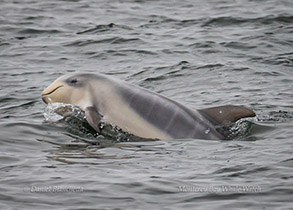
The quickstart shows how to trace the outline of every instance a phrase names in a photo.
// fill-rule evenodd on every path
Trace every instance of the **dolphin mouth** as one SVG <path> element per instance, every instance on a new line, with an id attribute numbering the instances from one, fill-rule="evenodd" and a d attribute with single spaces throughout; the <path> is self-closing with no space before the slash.
<path id="1" fill-rule="evenodd" d="M 48 104 L 49 101 L 47 96 L 48 96 L 60 88 L 61 88 L 64 86 L 62 85 L 57 87 L 51 91 L 47 93 L 42 93 L 42 99 L 44 103 Z"/>
<path id="2" fill-rule="evenodd" d="M 42 96 L 46 96 L 52 94 L 54 92 L 58 89 L 64 86 L 62 85 L 57 87 L 51 91 L 47 93 L 42 93 Z"/>

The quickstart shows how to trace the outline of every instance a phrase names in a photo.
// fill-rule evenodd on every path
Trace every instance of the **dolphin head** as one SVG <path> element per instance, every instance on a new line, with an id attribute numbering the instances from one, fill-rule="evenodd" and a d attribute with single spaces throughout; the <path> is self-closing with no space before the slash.
<path id="1" fill-rule="evenodd" d="M 61 77 L 57 79 L 42 92 L 42 98 L 43 100 L 46 104 L 60 102 L 58 103 L 70 104 L 74 105 L 79 106 L 82 108 L 84 108 L 89 105 L 89 91 L 88 91 L 91 78 L 89 75 L 83 74 L 75 74 L 73 75 L 66 75 Z"/>

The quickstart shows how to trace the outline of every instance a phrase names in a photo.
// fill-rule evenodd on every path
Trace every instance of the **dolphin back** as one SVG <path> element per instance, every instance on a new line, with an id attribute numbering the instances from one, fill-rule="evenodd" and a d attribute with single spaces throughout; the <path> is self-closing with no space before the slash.
<path id="1" fill-rule="evenodd" d="M 186 107 L 181 104 L 156 93 L 143 88 L 126 83 L 122 83 L 118 89 L 120 94 L 125 102 L 139 115 L 147 122 L 158 128 L 166 133 L 170 136 L 175 139 L 199 138 L 200 139 L 224 139 L 224 136 L 217 132 L 214 125 L 209 121 L 201 114 L 198 111 L 194 111 Z"/>

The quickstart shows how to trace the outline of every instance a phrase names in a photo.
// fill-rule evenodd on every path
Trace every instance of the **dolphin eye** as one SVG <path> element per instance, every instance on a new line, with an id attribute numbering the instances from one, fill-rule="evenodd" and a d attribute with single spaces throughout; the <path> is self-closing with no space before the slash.
<path id="1" fill-rule="evenodd" d="M 70 84 L 74 85 L 75 83 L 76 85 L 78 81 L 75 77 L 74 79 L 70 80 Z"/>
<path id="2" fill-rule="evenodd" d="M 72 87 L 77 86 L 81 86 L 83 82 L 78 78 L 74 77 L 70 78 L 68 78 L 65 82 L 70 86 L 74 86 Z"/>

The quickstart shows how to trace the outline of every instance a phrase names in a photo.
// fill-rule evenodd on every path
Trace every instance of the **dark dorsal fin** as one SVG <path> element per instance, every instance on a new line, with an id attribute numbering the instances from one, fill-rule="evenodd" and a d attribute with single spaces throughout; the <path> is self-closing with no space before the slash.
<path id="1" fill-rule="evenodd" d="M 215 125 L 227 125 L 238 120 L 242 118 L 250 117 L 254 117 L 255 113 L 251 110 L 240 106 L 227 105 L 225 106 L 221 106 L 198 110 L 202 115 L 203 115 L 211 122 Z"/>

